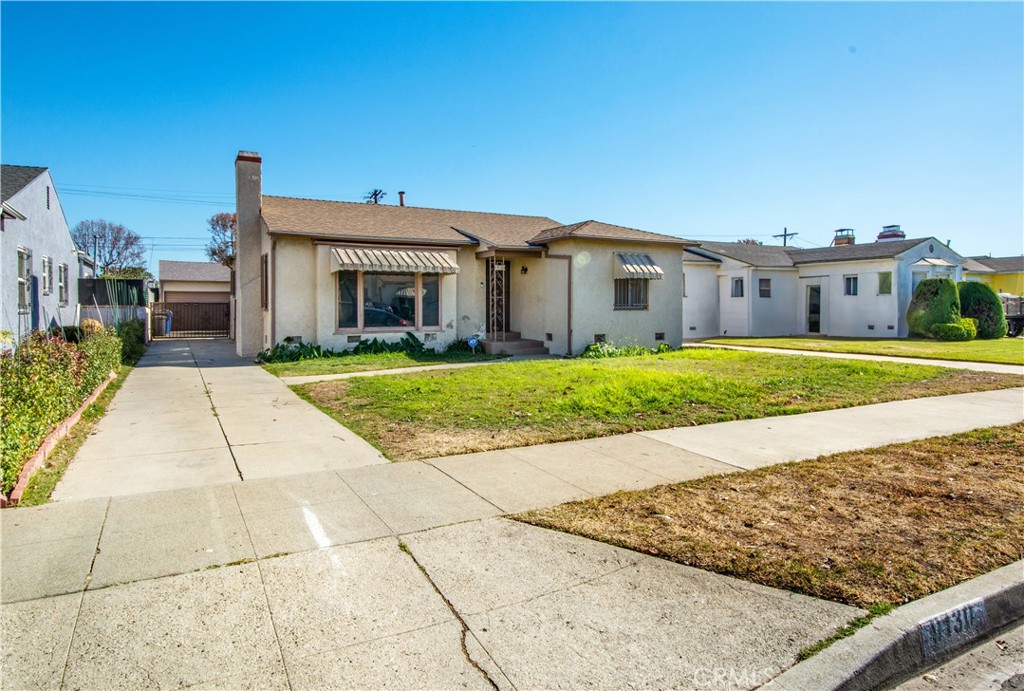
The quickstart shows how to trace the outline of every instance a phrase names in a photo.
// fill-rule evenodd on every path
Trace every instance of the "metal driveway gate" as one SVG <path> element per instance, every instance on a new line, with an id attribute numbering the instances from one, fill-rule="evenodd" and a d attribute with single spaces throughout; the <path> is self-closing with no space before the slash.
<path id="1" fill-rule="evenodd" d="M 152 338 L 213 337 L 230 337 L 230 303 L 190 303 L 168 302 L 165 303 L 154 303 L 151 324 L 151 334 Z"/>

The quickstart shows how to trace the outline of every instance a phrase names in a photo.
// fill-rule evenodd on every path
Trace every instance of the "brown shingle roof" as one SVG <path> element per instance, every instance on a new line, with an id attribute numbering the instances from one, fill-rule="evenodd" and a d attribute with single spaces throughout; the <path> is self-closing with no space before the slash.
<path id="1" fill-rule="evenodd" d="M 161 281 L 229 282 L 230 278 L 230 269 L 218 263 L 208 262 L 194 262 L 159 260 L 158 276 Z"/>
<path id="2" fill-rule="evenodd" d="M 676 237 L 589 220 L 574 224 L 549 228 L 537 234 L 528 241 L 532 244 L 544 244 L 555 240 L 576 238 L 611 240 L 689 245 L 695 245 L 696 243 Z"/>
<path id="3" fill-rule="evenodd" d="M 1004 273 L 1009 273 L 1024 272 L 1024 255 L 1004 257 L 993 257 L 979 256 L 970 258 L 976 261 L 995 272 Z"/>
<path id="4" fill-rule="evenodd" d="M 852 261 L 891 258 L 923 243 L 930 241 L 937 244 L 943 244 L 933 238 L 919 238 L 906 240 L 888 241 L 820 248 L 801 248 L 739 243 L 701 242 L 700 247 L 754 266 L 767 267 L 788 267 L 810 263 Z"/>
<path id="5" fill-rule="evenodd" d="M 539 231 L 558 223 L 546 217 L 435 209 L 419 207 L 380 205 L 271 196 L 263 196 L 262 215 L 271 233 L 302 235 L 364 241 L 378 240 L 417 243 L 448 244 L 473 244 L 468 235 L 486 245 L 509 246 L 523 246 Z"/>
<path id="6" fill-rule="evenodd" d="M 779 246 L 748 244 L 736 242 L 727 243 L 723 242 L 700 242 L 700 248 L 755 266 L 764 267 L 793 267 L 793 261 L 786 248 Z"/>

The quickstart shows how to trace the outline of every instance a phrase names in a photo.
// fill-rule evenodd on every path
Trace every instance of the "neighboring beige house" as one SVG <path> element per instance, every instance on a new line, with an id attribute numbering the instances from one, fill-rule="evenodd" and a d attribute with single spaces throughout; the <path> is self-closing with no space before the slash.
<path id="1" fill-rule="evenodd" d="M 810 249 L 737 243 L 704 242 L 686 252 L 684 262 L 687 296 L 684 303 L 685 334 L 687 338 L 705 338 L 718 335 L 745 336 L 819 335 L 874 338 L 907 337 L 906 313 L 914 290 L 924 278 L 946 277 L 959 282 L 966 259 L 933 237 L 906 239 L 898 226 L 886 226 L 876 242 L 857 244 L 850 229 L 838 230 L 836 246 Z"/>
<path id="2" fill-rule="evenodd" d="M 228 268 L 218 263 L 208 262 L 167 261 L 161 259 L 158 267 L 160 291 L 160 302 L 181 303 L 229 303 L 231 296 L 231 276 Z"/>
<path id="3" fill-rule="evenodd" d="M 238 227 L 236 267 L 236 342 L 239 355 L 250 355 L 288 339 L 343 349 L 366 338 L 398 339 L 410 331 L 431 347 L 442 348 L 454 340 L 480 334 L 490 352 L 577 354 L 595 340 L 678 346 L 682 341 L 683 251 L 696 243 L 669 236 L 591 221 L 566 226 L 546 217 L 406 207 L 401 193 L 399 207 L 262 195 L 261 158 L 256 153 L 240 152 L 235 162 Z"/>

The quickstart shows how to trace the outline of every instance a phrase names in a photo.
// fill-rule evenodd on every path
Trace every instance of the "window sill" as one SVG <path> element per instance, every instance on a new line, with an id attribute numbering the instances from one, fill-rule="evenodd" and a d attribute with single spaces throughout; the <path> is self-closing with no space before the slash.
<path id="1" fill-rule="evenodd" d="M 648 311 L 649 307 L 645 306 L 641 307 L 629 307 L 615 306 L 612 311 Z"/>
<path id="2" fill-rule="evenodd" d="M 336 328 L 334 332 L 335 335 L 352 335 L 365 333 L 380 334 L 403 334 L 407 332 L 422 333 L 439 333 L 444 330 L 439 326 L 434 326 L 417 328 L 413 325 L 402 327 L 403 326 L 390 327 L 366 327 L 361 329 L 352 327 Z"/>

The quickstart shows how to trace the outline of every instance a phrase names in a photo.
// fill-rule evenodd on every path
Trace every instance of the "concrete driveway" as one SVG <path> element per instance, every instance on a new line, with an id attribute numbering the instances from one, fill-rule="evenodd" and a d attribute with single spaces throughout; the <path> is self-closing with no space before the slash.
<path id="1" fill-rule="evenodd" d="M 285 384 L 248 360 L 235 356 L 233 343 L 225 340 L 177 340 L 154 342 L 114 398 L 108 412 L 80 450 L 53 494 L 53 500 L 61 501 L 193 487 L 218 483 L 347 468 L 387 462 L 372 446 L 294 394 Z"/>

